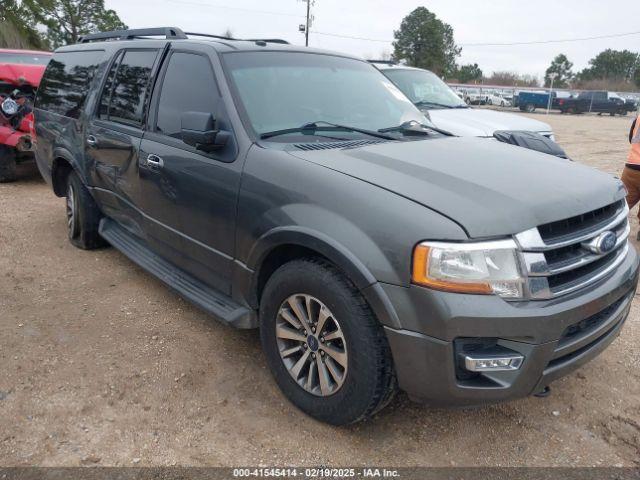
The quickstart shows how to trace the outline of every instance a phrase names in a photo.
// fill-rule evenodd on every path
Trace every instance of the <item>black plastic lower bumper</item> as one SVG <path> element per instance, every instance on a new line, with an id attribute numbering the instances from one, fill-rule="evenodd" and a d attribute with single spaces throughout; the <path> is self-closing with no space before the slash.
<path id="1" fill-rule="evenodd" d="M 579 295 L 561 301 L 530 303 L 525 307 L 507 303 L 492 296 L 493 318 L 485 296 L 460 295 L 429 291 L 415 287 L 405 289 L 404 295 L 417 300 L 418 307 L 404 308 L 404 312 L 415 311 L 423 318 L 422 332 L 385 328 L 394 358 L 400 388 L 406 391 L 412 399 L 439 405 L 477 405 L 497 402 L 523 397 L 539 392 L 551 382 L 581 366 L 602 352 L 619 334 L 628 315 L 638 280 L 638 256 L 631 248 L 628 257 L 618 270 L 606 280 Z M 524 361 L 518 370 L 476 374 L 463 373 L 457 358 L 456 343 L 459 339 L 487 338 L 494 337 L 500 347 L 509 349 L 524 356 Z M 398 291 L 390 291 L 394 305 L 403 294 Z M 407 323 L 413 325 L 421 320 L 410 317 Z M 444 333 L 440 338 L 429 334 L 431 331 Z M 433 304 L 436 308 L 422 309 L 426 304 Z"/>

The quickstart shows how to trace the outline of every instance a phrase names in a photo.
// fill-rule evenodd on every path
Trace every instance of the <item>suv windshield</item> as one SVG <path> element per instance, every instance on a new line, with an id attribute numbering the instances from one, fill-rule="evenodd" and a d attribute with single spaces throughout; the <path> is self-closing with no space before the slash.
<path id="1" fill-rule="evenodd" d="M 251 125 L 258 136 L 289 129 L 297 129 L 306 124 L 323 122 L 375 132 L 412 121 L 429 125 L 428 121 L 402 93 L 374 67 L 364 61 L 328 55 L 307 53 L 259 52 L 236 52 L 223 55 L 224 63 Z M 367 137 L 366 133 L 344 129 L 330 134 L 311 129 L 304 133 L 320 136 L 341 137 Z M 287 135 L 301 135 L 295 131 L 278 138 L 279 141 L 288 141 Z"/>
<path id="2" fill-rule="evenodd" d="M 43 65 L 47 65 L 51 59 L 51 55 L 32 53 L 14 53 L 0 52 L 0 63 L 19 64 Z"/>
<path id="3" fill-rule="evenodd" d="M 382 72 L 413 102 L 427 108 L 455 108 L 468 107 L 465 103 L 454 91 L 432 72 L 421 70 L 395 69 L 386 69 Z"/>

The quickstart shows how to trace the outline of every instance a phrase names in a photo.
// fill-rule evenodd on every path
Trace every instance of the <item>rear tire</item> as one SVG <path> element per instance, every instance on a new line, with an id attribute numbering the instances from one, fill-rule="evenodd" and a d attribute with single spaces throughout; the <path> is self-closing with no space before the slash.
<path id="1" fill-rule="evenodd" d="M 16 153 L 14 149 L 5 145 L 0 145 L 0 183 L 6 183 L 15 181 L 17 178 L 17 173 L 16 169 L 17 165 L 16 160 Z"/>
<path id="2" fill-rule="evenodd" d="M 526 104 L 525 107 L 525 111 L 528 113 L 532 113 L 534 112 L 536 108 L 534 104 Z"/>
<path id="3" fill-rule="evenodd" d="M 287 398 L 302 411 L 321 421 L 335 425 L 354 423 L 372 416 L 388 404 L 396 390 L 396 381 L 390 349 L 382 327 L 358 290 L 336 267 L 322 260 L 304 259 L 293 261 L 282 266 L 271 276 L 264 290 L 260 307 L 260 325 L 261 339 L 268 363 L 278 385 Z M 296 320 L 301 318 L 307 319 L 308 327 Z"/>
<path id="4" fill-rule="evenodd" d="M 73 245 L 81 249 L 90 250 L 105 246 L 106 242 L 101 238 L 98 232 L 99 224 L 102 215 L 95 201 L 88 190 L 84 185 L 75 171 L 72 171 L 67 178 L 66 207 L 68 238 Z"/>

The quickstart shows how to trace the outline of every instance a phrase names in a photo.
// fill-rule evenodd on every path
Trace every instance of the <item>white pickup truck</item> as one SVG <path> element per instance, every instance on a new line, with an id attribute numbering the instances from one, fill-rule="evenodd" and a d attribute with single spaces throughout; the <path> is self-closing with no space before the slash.
<path id="1" fill-rule="evenodd" d="M 371 62 L 405 94 L 431 121 L 436 127 L 446 130 L 458 136 L 492 137 L 495 132 L 501 130 L 513 130 L 528 131 L 538 133 L 550 139 L 555 140 L 552 129 L 548 124 L 519 115 L 487 109 L 477 109 L 469 106 L 446 84 L 431 71 L 396 64 Z"/>

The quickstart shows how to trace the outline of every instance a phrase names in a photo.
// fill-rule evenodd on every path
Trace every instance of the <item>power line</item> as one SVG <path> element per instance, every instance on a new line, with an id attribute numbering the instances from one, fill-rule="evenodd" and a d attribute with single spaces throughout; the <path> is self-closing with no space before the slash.
<path id="1" fill-rule="evenodd" d="M 304 17 L 304 15 L 295 14 L 283 12 L 270 11 L 250 9 L 248 8 L 234 7 L 216 4 L 196 2 L 184 0 L 164 0 L 171 3 L 196 6 L 209 7 L 230 10 L 234 10 L 244 12 L 261 14 L 281 16 L 287 16 L 299 18 Z"/>
<path id="2" fill-rule="evenodd" d="M 564 39 L 546 40 L 536 41 L 518 42 L 496 43 L 476 43 L 460 44 L 459 46 L 467 47 L 482 46 L 501 46 L 524 45 L 544 44 L 555 43 L 560 43 L 582 41 L 622 37 L 640 34 L 640 30 L 634 32 L 630 32 L 618 34 L 614 34 L 580 38 Z"/>
<path id="3" fill-rule="evenodd" d="M 387 40 L 367 38 L 347 35 L 337 34 L 324 32 L 314 31 L 311 31 L 311 33 L 319 35 L 335 37 L 341 38 L 361 40 L 388 43 L 393 42 L 393 40 Z"/>
<path id="4" fill-rule="evenodd" d="M 640 34 L 640 31 L 615 34 L 578 38 L 535 41 L 517 42 L 493 43 L 470 43 L 458 44 L 458 46 L 463 47 L 497 46 L 507 46 L 528 45 L 541 44 L 560 43 L 592 40 L 623 37 Z M 390 39 L 378 39 L 331 33 L 325 32 L 313 31 L 310 33 L 326 36 L 367 41 L 390 43 L 394 41 Z"/>

